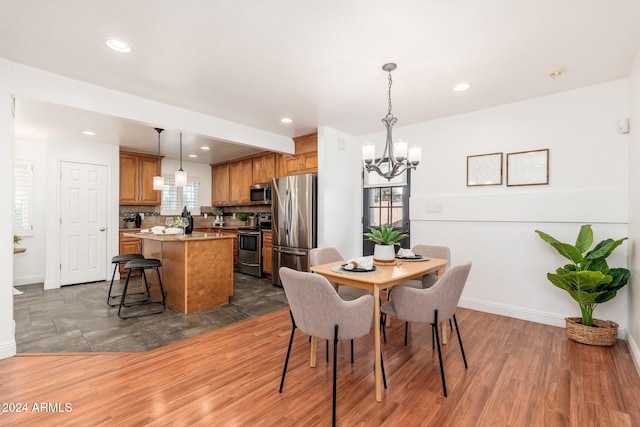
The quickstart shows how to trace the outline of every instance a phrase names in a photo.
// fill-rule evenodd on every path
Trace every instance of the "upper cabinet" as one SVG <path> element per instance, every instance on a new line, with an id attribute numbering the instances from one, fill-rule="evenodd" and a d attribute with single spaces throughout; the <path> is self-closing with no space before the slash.
<path id="1" fill-rule="evenodd" d="M 229 195 L 229 172 L 230 168 L 228 163 L 212 166 L 212 205 L 215 206 L 228 205 L 230 200 Z"/>
<path id="2" fill-rule="evenodd" d="M 229 166 L 229 202 L 233 205 L 238 205 L 249 204 L 250 200 L 249 188 L 253 183 L 252 178 L 253 166 L 252 159 L 250 158 L 228 164 Z"/>
<path id="3" fill-rule="evenodd" d="M 120 205 L 151 205 L 156 206 L 161 204 L 161 196 L 160 191 L 153 190 L 153 177 L 160 173 L 160 164 L 157 156 L 147 154 L 122 151 L 120 153 Z"/>
<path id="4" fill-rule="evenodd" d="M 275 153 L 269 153 L 259 156 L 253 157 L 253 172 L 252 176 L 253 184 L 270 183 L 275 176 Z"/>
<path id="5" fill-rule="evenodd" d="M 278 176 L 284 176 L 301 174 L 314 173 L 318 173 L 317 138 L 317 132 L 294 138 L 295 148 L 295 155 L 280 155 L 278 165 Z"/>

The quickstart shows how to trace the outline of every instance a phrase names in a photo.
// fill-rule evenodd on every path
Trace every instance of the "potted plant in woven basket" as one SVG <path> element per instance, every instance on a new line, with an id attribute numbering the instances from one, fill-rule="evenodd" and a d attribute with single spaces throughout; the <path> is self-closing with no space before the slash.
<path id="1" fill-rule="evenodd" d="M 547 278 L 555 286 L 568 292 L 572 298 L 578 302 L 583 317 L 566 317 L 567 332 L 570 339 L 582 343 L 593 345 L 609 346 L 615 344 L 617 338 L 618 326 L 615 322 L 595 319 L 591 316 L 597 304 L 612 300 L 616 295 L 618 290 L 627 284 L 630 274 L 629 270 L 625 268 L 609 268 L 606 259 L 627 237 L 616 240 L 610 239 L 603 240 L 590 250 L 593 240 L 593 233 L 590 225 L 583 225 L 580 230 L 575 245 L 560 242 L 542 231 L 536 230 L 541 239 L 548 243 L 557 250 L 559 254 L 570 260 L 570 263 L 557 269 L 555 273 L 548 273 Z"/>
<path id="2" fill-rule="evenodd" d="M 370 233 L 364 233 L 364 236 L 370 240 L 376 243 L 374 250 L 374 261 L 384 262 L 395 261 L 395 245 L 400 245 L 399 241 L 409 236 L 406 234 L 402 234 L 399 230 L 394 230 L 392 226 L 382 225 L 380 229 L 370 228 Z"/>

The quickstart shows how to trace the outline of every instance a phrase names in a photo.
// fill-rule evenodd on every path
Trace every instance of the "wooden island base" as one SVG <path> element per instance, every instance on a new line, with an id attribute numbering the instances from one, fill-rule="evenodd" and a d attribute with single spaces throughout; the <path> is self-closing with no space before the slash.
<path id="1" fill-rule="evenodd" d="M 138 233 L 132 235 L 142 239 L 142 253 L 145 258 L 158 258 L 162 263 L 161 274 L 167 305 L 183 313 L 190 313 L 228 303 L 230 298 L 233 294 L 233 237 L 228 236 L 194 232 L 192 236 L 179 236 L 157 235 Z M 159 297 L 156 275 L 147 273 L 147 278 L 151 286 L 151 292 L 155 299 Z"/>

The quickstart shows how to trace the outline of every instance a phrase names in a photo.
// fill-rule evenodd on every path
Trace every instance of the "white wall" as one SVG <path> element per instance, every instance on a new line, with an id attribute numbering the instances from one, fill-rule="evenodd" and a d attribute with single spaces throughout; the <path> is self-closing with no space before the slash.
<path id="1" fill-rule="evenodd" d="M 15 159 L 30 161 L 33 166 L 33 200 L 34 206 L 32 235 L 23 237 L 19 247 L 25 248 L 26 252 L 14 256 L 13 271 L 14 285 L 21 285 L 44 282 L 45 268 L 45 238 L 46 216 L 51 213 L 46 204 L 46 189 L 47 185 L 46 172 L 46 143 L 23 141 L 16 141 L 14 146 L 15 154 Z"/>
<path id="2" fill-rule="evenodd" d="M 566 315 L 580 315 L 578 305 L 564 292 L 550 285 L 545 274 L 564 264 L 563 259 L 533 232 L 538 228 L 561 240 L 573 242 L 582 223 L 592 222 L 596 238 L 619 238 L 627 235 L 627 162 L 628 136 L 616 134 L 616 121 L 628 115 L 627 80 L 620 80 L 604 84 L 395 129 L 394 138 L 404 138 L 423 147 L 423 160 L 412 176 L 411 221 L 411 244 L 427 243 L 450 246 L 452 253 L 452 261 L 455 265 L 471 259 L 473 267 L 460 304 L 471 308 L 561 326 Z M 550 148 L 550 184 L 542 186 L 512 187 L 466 187 L 466 156 L 475 154 L 523 151 Z M 617 321 L 624 329 L 627 324 L 627 289 L 623 289 L 616 299 L 598 307 L 594 316 Z M 626 266 L 626 243 L 611 258 L 611 265 Z M 358 138 L 362 141 L 375 141 L 381 151 L 384 132 Z M 427 205 L 437 205 L 443 209 L 441 213 L 427 213 Z"/>
<path id="3" fill-rule="evenodd" d="M 629 235 L 631 242 L 629 253 L 629 261 L 631 273 L 631 278 L 628 291 L 629 296 L 628 303 L 628 342 L 637 368 L 640 373 L 640 290 L 637 286 L 640 286 L 640 252 L 637 245 L 640 240 L 640 169 L 637 165 L 640 161 L 640 51 L 636 57 L 634 65 L 629 77 L 630 106 L 629 115 L 630 120 L 629 161 Z"/>
<path id="4" fill-rule="evenodd" d="M 318 247 L 332 246 L 336 248 L 347 258 L 360 255 L 362 251 L 361 217 L 362 213 L 361 203 L 362 199 L 361 178 L 361 145 L 354 137 L 326 126 L 321 126 L 318 131 Z"/>
<path id="5" fill-rule="evenodd" d="M 0 359 L 10 357 L 16 354 L 16 345 L 14 335 L 15 325 L 13 321 L 13 242 L 12 238 L 13 232 L 12 227 L 8 225 L 13 223 L 12 203 L 0 203 L 0 218 L 6 226 L 0 228 L 0 263 L 1 267 L 0 272 Z M 12 114 L 12 107 L 10 79 L 10 67 L 8 62 L 0 58 L 0 146 L 3 154 L 0 158 L 0 199 L 5 201 L 13 200 L 13 132 L 14 126 Z"/>

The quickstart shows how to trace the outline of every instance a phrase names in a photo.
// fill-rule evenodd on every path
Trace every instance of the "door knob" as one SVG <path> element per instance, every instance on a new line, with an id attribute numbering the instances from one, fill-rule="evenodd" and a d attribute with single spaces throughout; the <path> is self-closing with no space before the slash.
<path id="1" fill-rule="evenodd" d="M 105 227 L 101 227 L 99 230 L 102 232 L 105 231 Z"/>

